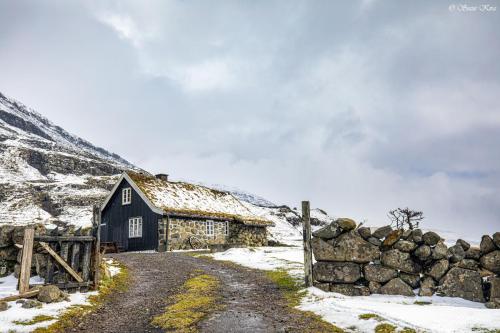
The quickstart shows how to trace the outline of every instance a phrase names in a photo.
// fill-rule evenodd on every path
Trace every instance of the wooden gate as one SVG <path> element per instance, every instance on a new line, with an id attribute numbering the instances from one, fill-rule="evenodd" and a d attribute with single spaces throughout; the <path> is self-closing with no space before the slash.
<path id="1" fill-rule="evenodd" d="M 19 282 L 19 292 L 22 293 L 29 291 L 29 280 L 33 251 L 33 241 L 37 242 L 47 254 L 46 259 L 45 285 L 55 285 L 62 289 L 73 291 L 79 290 L 86 291 L 91 287 L 97 289 L 99 281 L 100 253 L 100 210 L 98 206 L 94 206 L 93 213 L 93 224 L 89 235 L 42 235 L 34 236 L 34 229 L 26 229 L 25 234 L 23 248 L 23 252 Z"/>

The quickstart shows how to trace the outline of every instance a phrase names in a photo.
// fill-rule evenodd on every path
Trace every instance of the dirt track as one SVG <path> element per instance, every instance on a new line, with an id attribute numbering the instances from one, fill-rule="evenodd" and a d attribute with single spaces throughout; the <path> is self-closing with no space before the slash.
<path id="1" fill-rule="evenodd" d="M 197 259 L 181 253 L 123 253 L 112 256 L 128 267 L 130 272 L 131 282 L 129 289 L 125 292 L 113 294 L 103 307 L 77 323 L 77 328 L 71 331 L 84 332 L 161 332 L 163 331 L 150 325 L 152 318 L 163 312 L 168 296 L 175 294 L 195 270 L 201 270 L 209 274 L 217 276 L 222 282 L 222 303 L 226 305 L 222 311 L 216 312 L 200 323 L 198 327 L 200 332 L 306 332 L 309 318 L 289 309 L 278 288 L 259 271 L 243 268 L 205 259 Z"/>

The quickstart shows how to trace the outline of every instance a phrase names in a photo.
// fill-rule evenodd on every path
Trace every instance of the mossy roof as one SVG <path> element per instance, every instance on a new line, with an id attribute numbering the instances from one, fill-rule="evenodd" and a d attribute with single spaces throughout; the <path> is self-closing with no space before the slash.
<path id="1" fill-rule="evenodd" d="M 128 171 L 127 174 L 153 205 L 167 214 L 175 215 L 223 219 L 234 220 L 246 225 L 261 226 L 273 226 L 272 222 L 254 214 L 229 192 L 221 191 L 213 189 L 203 186 L 185 182 L 166 181 L 149 174 Z"/>

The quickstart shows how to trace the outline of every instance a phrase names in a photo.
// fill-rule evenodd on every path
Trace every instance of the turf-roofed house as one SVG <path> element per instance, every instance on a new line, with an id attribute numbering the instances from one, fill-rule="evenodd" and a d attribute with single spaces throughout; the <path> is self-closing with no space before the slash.
<path id="1" fill-rule="evenodd" d="M 101 207 L 101 242 L 115 242 L 124 251 L 153 250 L 160 251 L 209 247 L 244 246 L 267 246 L 267 226 L 273 226 L 272 222 L 253 214 L 246 206 L 230 193 L 184 182 L 169 181 L 167 175 L 154 175 L 127 171 L 123 173 Z"/>

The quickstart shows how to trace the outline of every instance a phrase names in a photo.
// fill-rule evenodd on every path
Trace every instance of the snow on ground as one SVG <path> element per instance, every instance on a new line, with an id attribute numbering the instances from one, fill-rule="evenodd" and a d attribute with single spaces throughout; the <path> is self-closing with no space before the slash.
<path id="1" fill-rule="evenodd" d="M 473 302 L 457 298 L 435 296 L 431 297 L 414 297 L 375 295 L 363 297 L 350 297 L 335 293 L 328 293 L 312 287 L 308 291 L 299 308 L 306 311 L 311 311 L 319 315 L 325 320 L 349 331 L 362 332 L 372 332 L 379 323 L 376 319 L 364 320 L 357 319 L 360 314 L 372 313 L 401 328 L 408 327 L 427 332 L 470 332 L 474 329 L 500 329 L 500 310 L 487 309 L 482 303 Z M 301 280 L 303 279 L 303 251 L 301 247 L 295 247 L 232 248 L 224 252 L 212 254 L 215 260 L 228 260 L 247 267 L 265 270 L 285 269 L 293 276 Z M 415 301 L 432 303 L 427 305 L 414 304 Z"/>
<path id="2" fill-rule="evenodd" d="M 92 292 L 82 293 L 78 292 L 69 295 L 71 301 L 65 301 L 47 304 L 44 303 L 42 308 L 38 309 L 36 308 L 26 309 L 22 308 L 22 304 L 19 304 L 14 301 L 8 302 L 9 308 L 8 310 L 0 312 L 0 333 L 6 333 L 10 331 L 15 332 L 30 332 L 39 327 L 45 327 L 55 322 L 56 320 L 45 321 L 31 325 L 23 325 L 15 324 L 14 321 L 27 321 L 31 320 L 36 316 L 43 315 L 55 317 L 59 316 L 63 311 L 72 306 L 88 304 L 88 300 L 89 296 L 97 294 L 97 292 Z M 16 288 L 18 280 L 12 275 L 0 278 L 0 298 L 12 295 L 16 295 L 18 292 Z M 107 259 L 105 265 L 113 277 L 120 272 L 120 269 L 112 259 Z M 37 276 L 30 278 L 30 284 L 43 284 L 44 281 Z"/>

